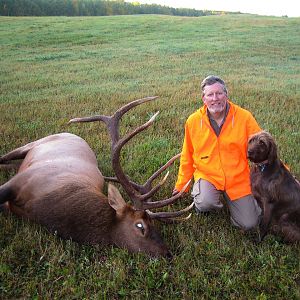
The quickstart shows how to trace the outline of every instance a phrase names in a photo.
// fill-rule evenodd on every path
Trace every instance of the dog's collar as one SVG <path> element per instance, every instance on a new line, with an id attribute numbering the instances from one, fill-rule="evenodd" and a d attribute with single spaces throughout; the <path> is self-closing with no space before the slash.
<path id="1" fill-rule="evenodd" d="M 264 171 L 266 168 L 268 164 L 268 160 L 267 160 L 257 163 L 256 164 L 260 171 L 263 172 L 264 172 Z"/>

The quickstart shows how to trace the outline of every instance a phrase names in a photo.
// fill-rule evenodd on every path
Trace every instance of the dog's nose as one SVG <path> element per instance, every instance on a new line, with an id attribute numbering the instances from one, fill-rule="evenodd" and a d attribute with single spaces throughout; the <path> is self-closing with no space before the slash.
<path id="1" fill-rule="evenodd" d="M 252 155 L 253 153 L 253 151 L 249 150 L 247 152 L 248 157 Z"/>
<path id="2" fill-rule="evenodd" d="M 247 153 L 247 158 L 251 159 L 251 157 L 253 157 L 254 152 L 250 150 L 248 150 Z"/>

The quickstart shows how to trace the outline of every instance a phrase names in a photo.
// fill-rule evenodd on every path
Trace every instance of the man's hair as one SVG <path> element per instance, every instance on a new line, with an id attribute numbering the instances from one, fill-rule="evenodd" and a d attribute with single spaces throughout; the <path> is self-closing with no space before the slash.
<path id="1" fill-rule="evenodd" d="M 225 83 L 220 77 L 212 75 L 209 75 L 203 80 L 201 84 L 202 96 L 204 95 L 204 90 L 205 86 L 207 86 L 212 85 L 216 83 L 220 83 L 223 87 L 223 89 L 227 96 L 228 93 L 227 88 Z"/>

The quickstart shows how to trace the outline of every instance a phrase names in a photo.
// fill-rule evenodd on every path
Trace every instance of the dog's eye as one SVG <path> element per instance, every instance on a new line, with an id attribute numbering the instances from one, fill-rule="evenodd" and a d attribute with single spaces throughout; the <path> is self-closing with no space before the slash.
<path id="1" fill-rule="evenodd" d="M 265 143 L 264 142 L 260 140 L 259 143 L 259 145 L 264 146 L 265 146 Z"/>

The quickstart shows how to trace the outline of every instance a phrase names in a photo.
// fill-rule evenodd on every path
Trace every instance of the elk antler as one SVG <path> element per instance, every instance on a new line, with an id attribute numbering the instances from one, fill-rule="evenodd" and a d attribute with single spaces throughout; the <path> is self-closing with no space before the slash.
<path id="1" fill-rule="evenodd" d="M 153 181 L 175 161 L 180 155 L 179 153 L 172 158 L 149 178 L 144 185 L 140 185 L 132 181 L 124 172 L 120 163 L 120 154 L 121 150 L 126 143 L 136 135 L 150 126 L 154 121 L 159 112 L 157 112 L 145 123 L 141 125 L 131 132 L 126 135 L 122 138 L 119 137 L 119 123 L 122 116 L 132 108 L 143 103 L 151 101 L 158 98 L 157 96 L 135 100 L 123 106 L 119 109 L 111 116 L 99 115 L 87 117 L 71 119 L 68 123 L 103 121 L 107 126 L 111 138 L 112 158 L 112 167 L 117 177 L 106 177 L 108 180 L 117 181 L 121 184 L 133 203 L 134 208 L 138 210 L 147 210 L 147 213 L 152 217 L 156 219 L 168 218 L 176 218 L 192 208 L 191 205 L 182 211 L 171 213 L 164 213 L 160 212 L 154 213 L 150 212 L 149 209 L 163 207 L 171 204 L 181 197 L 187 187 L 190 183 L 190 180 L 183 189 L 177 194 L 167 199 L 153 202 L 148 201 L 159 189 L 165 181 L 169 173 L 154 187 L 152 187 Z"/>

